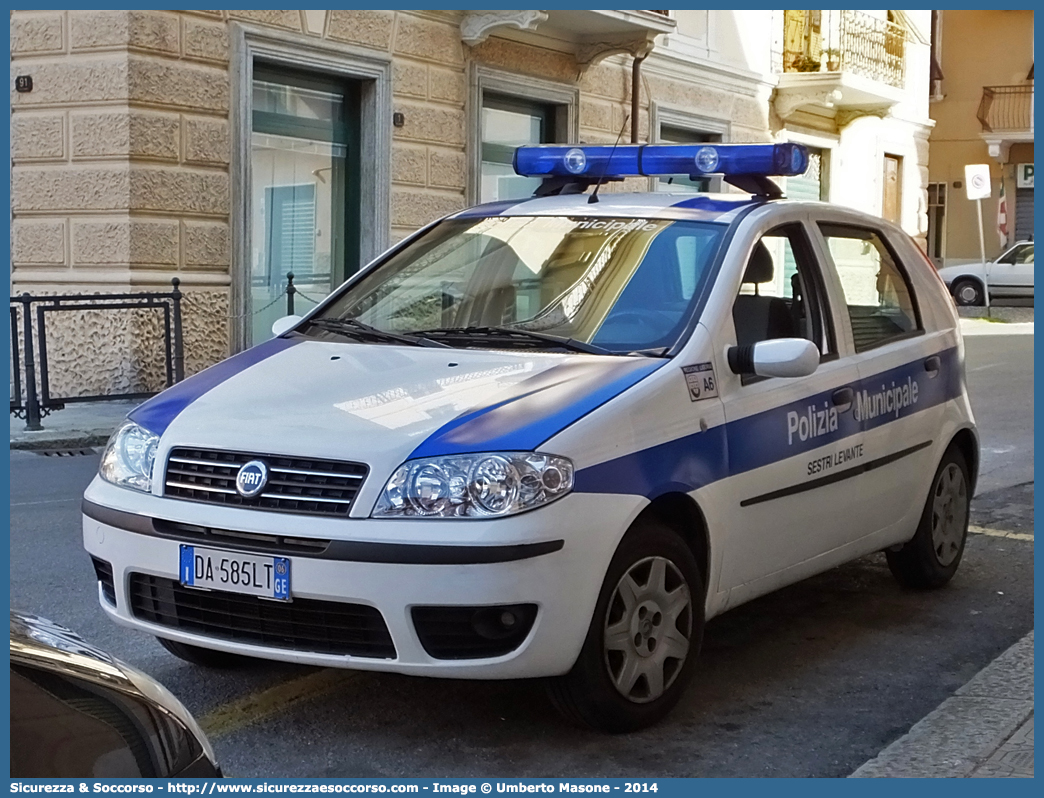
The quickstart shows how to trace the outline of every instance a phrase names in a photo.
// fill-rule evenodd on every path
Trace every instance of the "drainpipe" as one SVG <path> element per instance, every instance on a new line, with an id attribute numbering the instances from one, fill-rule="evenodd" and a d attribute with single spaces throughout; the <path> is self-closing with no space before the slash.
<path id="1" fill-rule="evenodd" d="M 632 92 L 631 105 L 631 143 L 635 144 L 639 143 L 639 120 L 640 98 L 640 84 L 641 65 L 649 53 L 635 57 L 632 63 L 632 83 L 631 88 Z"/>

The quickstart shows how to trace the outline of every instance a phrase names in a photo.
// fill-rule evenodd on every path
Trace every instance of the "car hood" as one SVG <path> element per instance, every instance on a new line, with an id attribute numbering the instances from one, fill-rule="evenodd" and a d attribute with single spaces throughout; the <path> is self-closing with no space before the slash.
<path id="1" fill-rule="evenodd" d="M 275 339 L 213 366 L 150 400 L 132 413 L 130 419 L 162 435 L 159 457 L 173 446 L 190 446 L 258 453 L 364 461 L 374 468 L 393 468 L 408 458 L 480 451 L 534 449 L 566 426 L 633 385 L 667 361 L 651 358 L 458 349 L 328 342 L 292 337 Z"/>

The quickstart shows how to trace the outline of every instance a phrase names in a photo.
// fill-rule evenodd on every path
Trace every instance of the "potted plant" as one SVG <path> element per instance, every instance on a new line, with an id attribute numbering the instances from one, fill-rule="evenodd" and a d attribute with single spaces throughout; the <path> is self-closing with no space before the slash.
<path id="1" fill-rule="evenodd" d="M 839 50 L 835 48 L 831 48 L 823 51 L 823 55 L 827 57 L 827 71 L 835 72 L 840 70 L 841 58 L 841 54 Z"/>
<path id="2" fill-rule="evenodd" d="M 805 53 L 797 56 L 792 63 L 792 67 L 794 71 L 803 72 L 816 72 L 821 70 L 821 62 L 817 59 L 813 58 Z"/>

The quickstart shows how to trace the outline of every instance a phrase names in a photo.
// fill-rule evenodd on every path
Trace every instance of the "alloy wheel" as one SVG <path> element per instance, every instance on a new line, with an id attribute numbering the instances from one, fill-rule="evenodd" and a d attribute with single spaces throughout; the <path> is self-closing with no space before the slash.
<path id="1" fill-rule="evenodd" d="M 648 703 L 662 696 L 678 676 L 689 653 L 692 630 L 692 600 L 690 588 L 681 572 L 674 563 L 663 557 L 655 556 L 639 560 L 628 569 L 618 583 L 610 600 L 603 634 L 605 663 L 611 680 L 619 693 L 633 703 Z"/>
<path id="2" fill-rule="evenodd" d="M 932 543 L 938 562 L 945 567 L 950 565 L 960 553 L 963 539 L 966 531 L 968 507 L 966 482 L 962 471 L 956 464 L 951 462 L 940 473 L 935 486 L 932 513 Z"/>

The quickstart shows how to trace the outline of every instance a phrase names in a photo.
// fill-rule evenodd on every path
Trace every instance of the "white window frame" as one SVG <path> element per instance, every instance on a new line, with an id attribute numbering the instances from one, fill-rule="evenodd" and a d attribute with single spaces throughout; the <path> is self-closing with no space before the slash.
<path id="1" fill-rule="evenodd" d="M 481 181 L 482 145 L 481 132 L 482 112 L 486 93 L 516 98 L 522 101 L 555 106 L 556 112 L 554 121 L 556 134 L 564 130 L 563 143 L 579 142 L 579 105 L 580 91 L 578 86 L 509 72 L 474 63 L 470 70 L 466 113 L 467 119 L 467 160 L 468 168 L 467 191 L 467 204 L 472 205 L 481 201 Z"/>
<path id="2" fill-rule="evenodd" d="M 713 135 L 719 135 L 722 143 L 729 143 L 732 135 L 732 122 L 728 119 L 703 115 L 675 106 L 659 103 L 654 100 L 650 102 L 650 119 L 651 143 L 662 142 L 662 129 L 666 127 Z M 722 190 L 720 176 L 711 179 L 711 192 L 718 192 Z M 649 180 L 649 191 L 657 191 L 659 179 L 652 176 Z"/>
<path id="3" fill-rule="evenodd" d="M 365 264 L 387 249 L 390 239 L 391 199 L 391 162 L 392 64 L 390 56 L 346 45 L 340 45 L 293 33 L 277 31 L 234 22 L 230 26 L 232 49 L 230 61 L 232 90 L 230 120 L 232 146 L 230 175 L 231 179 L 232 254 L 229 303 L 232 322 L 229 326 L 230 349 L 234 354 L 247 346 L 249 324 L 250 226 L 252 213 L 251 184 L 251 150 L 253 79 L 254 64 L 257 60 L 360 83 L 360 194 L 368 200 L 360 203 L 359 252 L 360 263 Z"/>

